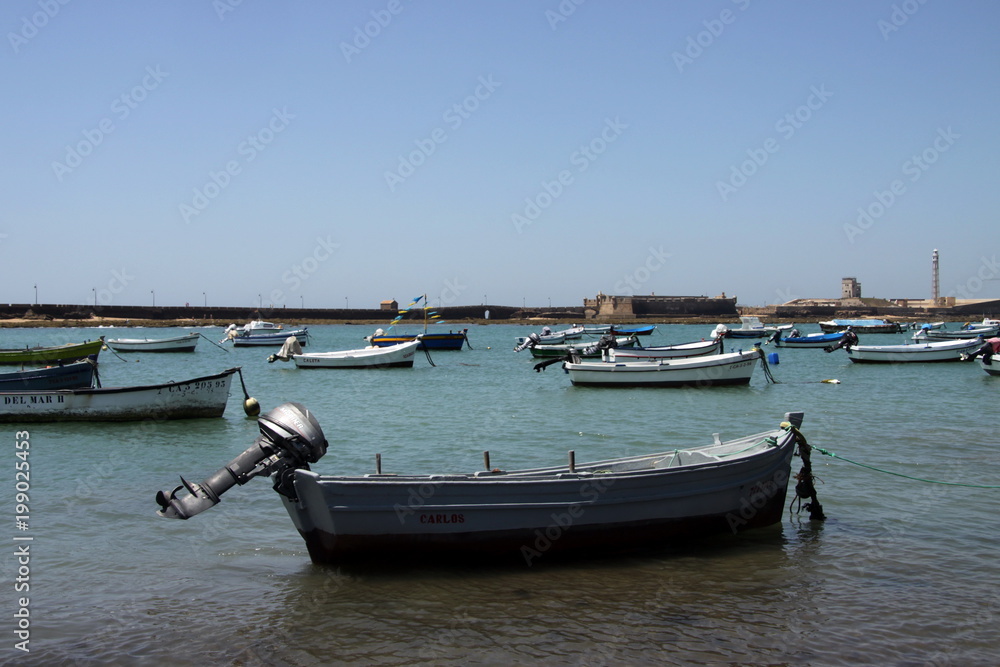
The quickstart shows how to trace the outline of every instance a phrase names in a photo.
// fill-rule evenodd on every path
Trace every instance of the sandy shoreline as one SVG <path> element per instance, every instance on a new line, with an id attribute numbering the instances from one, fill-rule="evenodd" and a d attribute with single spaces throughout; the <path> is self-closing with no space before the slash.
<path id="1" fill-rule="evenodd" d="M 233 322 L 210 319 L 177 319 L 177 320 L 95 317 L 84 319 L 62 319 L 22 318 L 0 319 L 0 328 L 90 328 L 94 327 L 137 328 L 192 328 L 217 327 L 224 328 Z M 564 324 L 561 320 L 546 318 L 491 320 L 484 319 L 466 320 L 449 320 L 446 325 L 453 330 L 476 325 L 505 324 L 535 326 L 545 323 Z M 615 321 L 617 325 L 686 323 L 691 324 L 700 324 L 733 323 L 731 318 L 669 318 L 666 317 L 654 320 L 641 320 Z M 316 320 L 308 318 L 289 322 L 279 322 L 287 327 L 291 326 L 326 325 L 351 325 L 385 327 L 388 323 L 384 320 Z M 604 324 L 608 322 L 594 320 L 589 324 Z M 243 326 L 244 322 L 235 322 L 239 326 Z M 565 325 L 570 326 L 570 322 L 566 320 Z"/>

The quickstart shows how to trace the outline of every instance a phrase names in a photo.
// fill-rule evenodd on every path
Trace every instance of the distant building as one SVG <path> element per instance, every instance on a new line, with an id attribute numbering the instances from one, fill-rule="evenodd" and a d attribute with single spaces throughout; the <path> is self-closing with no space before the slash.
<path id="1" fill-rule="evenodd" d="M 842 278 L 842 290 L 841 299 L 861 298 L 861 284 L 853 277 Z"/>
<path id="2" fill-rule="evenodd" d="M 384 300 L 380 302 L 380 310 L 387 311 L 394 311 L 398 310 L 398 302 L 393 299 L 391 300 Z"/>
<path id="3" fill-rule="evenodd" d="M 615 296 L 598 293 L 595 299 L 584 299 L 584 315 L 586 319 L 605 318 L 622 318 L 651 317 L 667 315 L 676 316 L 737 316 L 736 297 L 728 297 L 724 294 L 718 297 L 637 295 Z"/>

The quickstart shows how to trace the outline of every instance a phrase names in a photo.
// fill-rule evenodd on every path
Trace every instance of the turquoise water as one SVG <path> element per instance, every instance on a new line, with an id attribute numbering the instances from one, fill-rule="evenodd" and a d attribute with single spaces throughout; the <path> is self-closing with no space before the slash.
<path id="1" fill-rule="evenodd" d="M 0 499 L 11 514 L 0 570 L 6 591 L 0 660 L 28 664 L 216 664 L 249 665 L 390 664 L 633 664 L 994 665 L 1000 655 L 1000 583 L 996 512 L 998 489 L 938 485 L 894 476 L 816 454 L 813 461 L 828 521 L 817 524 L 787 511 L 780 526 L 652 554 L 522 568 L 409 566 L 401 552 L 397 569 L 315 567 L 268 481 L 259 479 L 229 491 L 219 506 L 186 522 L 157 518 L 154 494 L 177 485 L 179 474 L 198 482 L 250 445 L 259 430 L 242 412 L 243 393 L 236 384 L 224 418 L 148 424 L 5 424 L 8 481 L 0 483 Z M 219 349 L 203 339 L 193 354 L 100 356 L 104 386 L 186 379 L 241 365 L 249 392 L 266 410 L 286 401 L 300 401 L 317 415 L 330 443 L 329 454 L 312 469 L 331 474 L 373 472 L 378 452 L 385 472 L 439 472 L 479 470 L 486 449 L 494 466 L 510 469 L 563 463 L 570 449 L 579 461 L 654 451 L 768 430 L 789 410 L 805 411 L 802 430 L 813 444 L 867 465 L 918 478 L 1000 486 L 997 402 L 1000 384 L 974 364 L 852 365 L 843 351 L 765 349 L 779 354 L 773 385 L 757 370 L 750 386 L 700 390 L 574 388 L 557 364 L 535 374 L 531 357 L 512 351 L 515 338 L 532 330 L 520 325 L 471 326 L 469 350 L 432 353 L 435 368 L 418 352 L 415 368 L 377 371 L 302 370 L 265 360 L 272 348 Z M 98 337 L 165 337 L 176 329 L 3 329 L 1 347 L 72 342 Z M 16 432 L 30 433 L 30 529 L 14 528 Z M 309 352 L 360 347 L 374 326 L 313 326 Z M 661 325 L 648 344 L 687 342 L 708 336 L 714 325 Z M 18 573 L 15 537 L 30 535 L 30 592 L 13 592 Z M 30 653 L 15 650 L 19 596 L 30 597 Z M 862 344 L 903 342 L 902 334 L 861 337 Z M 213 341 L 224 337 L 218 328 L 201 330 Z"/>

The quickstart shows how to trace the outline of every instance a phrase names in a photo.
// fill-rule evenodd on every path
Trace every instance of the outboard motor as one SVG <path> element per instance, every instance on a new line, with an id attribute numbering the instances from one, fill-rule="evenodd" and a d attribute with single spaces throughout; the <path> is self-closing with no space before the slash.
<path id="1" fill-rule="evenodd" d="M 280 349 L 276 354 L 268 355 L 267 362 L 272 363 L 279 360 L 285 362 L 290 361 L 294 355 L 298 355 L 302 354 L 302 347 L 296 336 L 291 335 L 284 341 Z"/>
<path id="2" fill-rule="evenodd" d="M 317 420 L 305 407 L 298 403 L 290 402 L 281 405 L 259 417 L 258 423 L 261 434 L 249 448 L 200 484 L 192 484 L 181 477 L 182 484 L 166 495 L 162 490 L 156 493 L 156 501 L 161 508 L 157 513 L 163 517 L 185 519 L 200 513 L 219 503 L 221 495 L 235 485 L 242 485 L 258 475 L 275 475 L 274 489 L 283 495 L 295 499 L 292 481 L 294 469 L 309 469 L 308 464 L 316 462 L 326 453 L 328 443 Z M 187 489 L 188 495 L 177 496 L 180 489 Z"/>
<path id="3" fill-rule="evenodd" d="M 525 338 L 524 342 L 514 348 L 514 351 L 518 352 L 524 349 L 532 348 L 540 342 L 540 336 L 536 333 L 532 332 L 529 336 Z"/>
<path id="4" fill-rule="evenodd" d="M 825 352 L 829 353 L 841 348 L 849 349 L 849 348 L 858 344 L 859 340 L 857 335 L 850 326 L 846 330 L 844 335 L 841 340 L 834 344 L 823 348 Z"/>

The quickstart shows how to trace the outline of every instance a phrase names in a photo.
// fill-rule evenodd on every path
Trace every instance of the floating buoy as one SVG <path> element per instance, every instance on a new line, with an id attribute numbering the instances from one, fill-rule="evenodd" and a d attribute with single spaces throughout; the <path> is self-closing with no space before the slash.
<path id="1" fill-rule="evenodd" d="M 842 383 L 837 379 L 825 379 L 820 381 L 823 383 L 838 384 Z"/>
<path id="2" fill-rule="evenodd" d="M 247 397 L 243 404 L 244 410 L 246 415 L 252 417 L 258 416 L 260 413 L 260 406 L 258 400 L 252 397 Z"/>
<path id="3" fill-rule="evenodd" d="M 768 354 L 767 358 L 768 362 L 775 365 L 779 364 L 779 356 L 777 352 L 773 352 Z"/>

